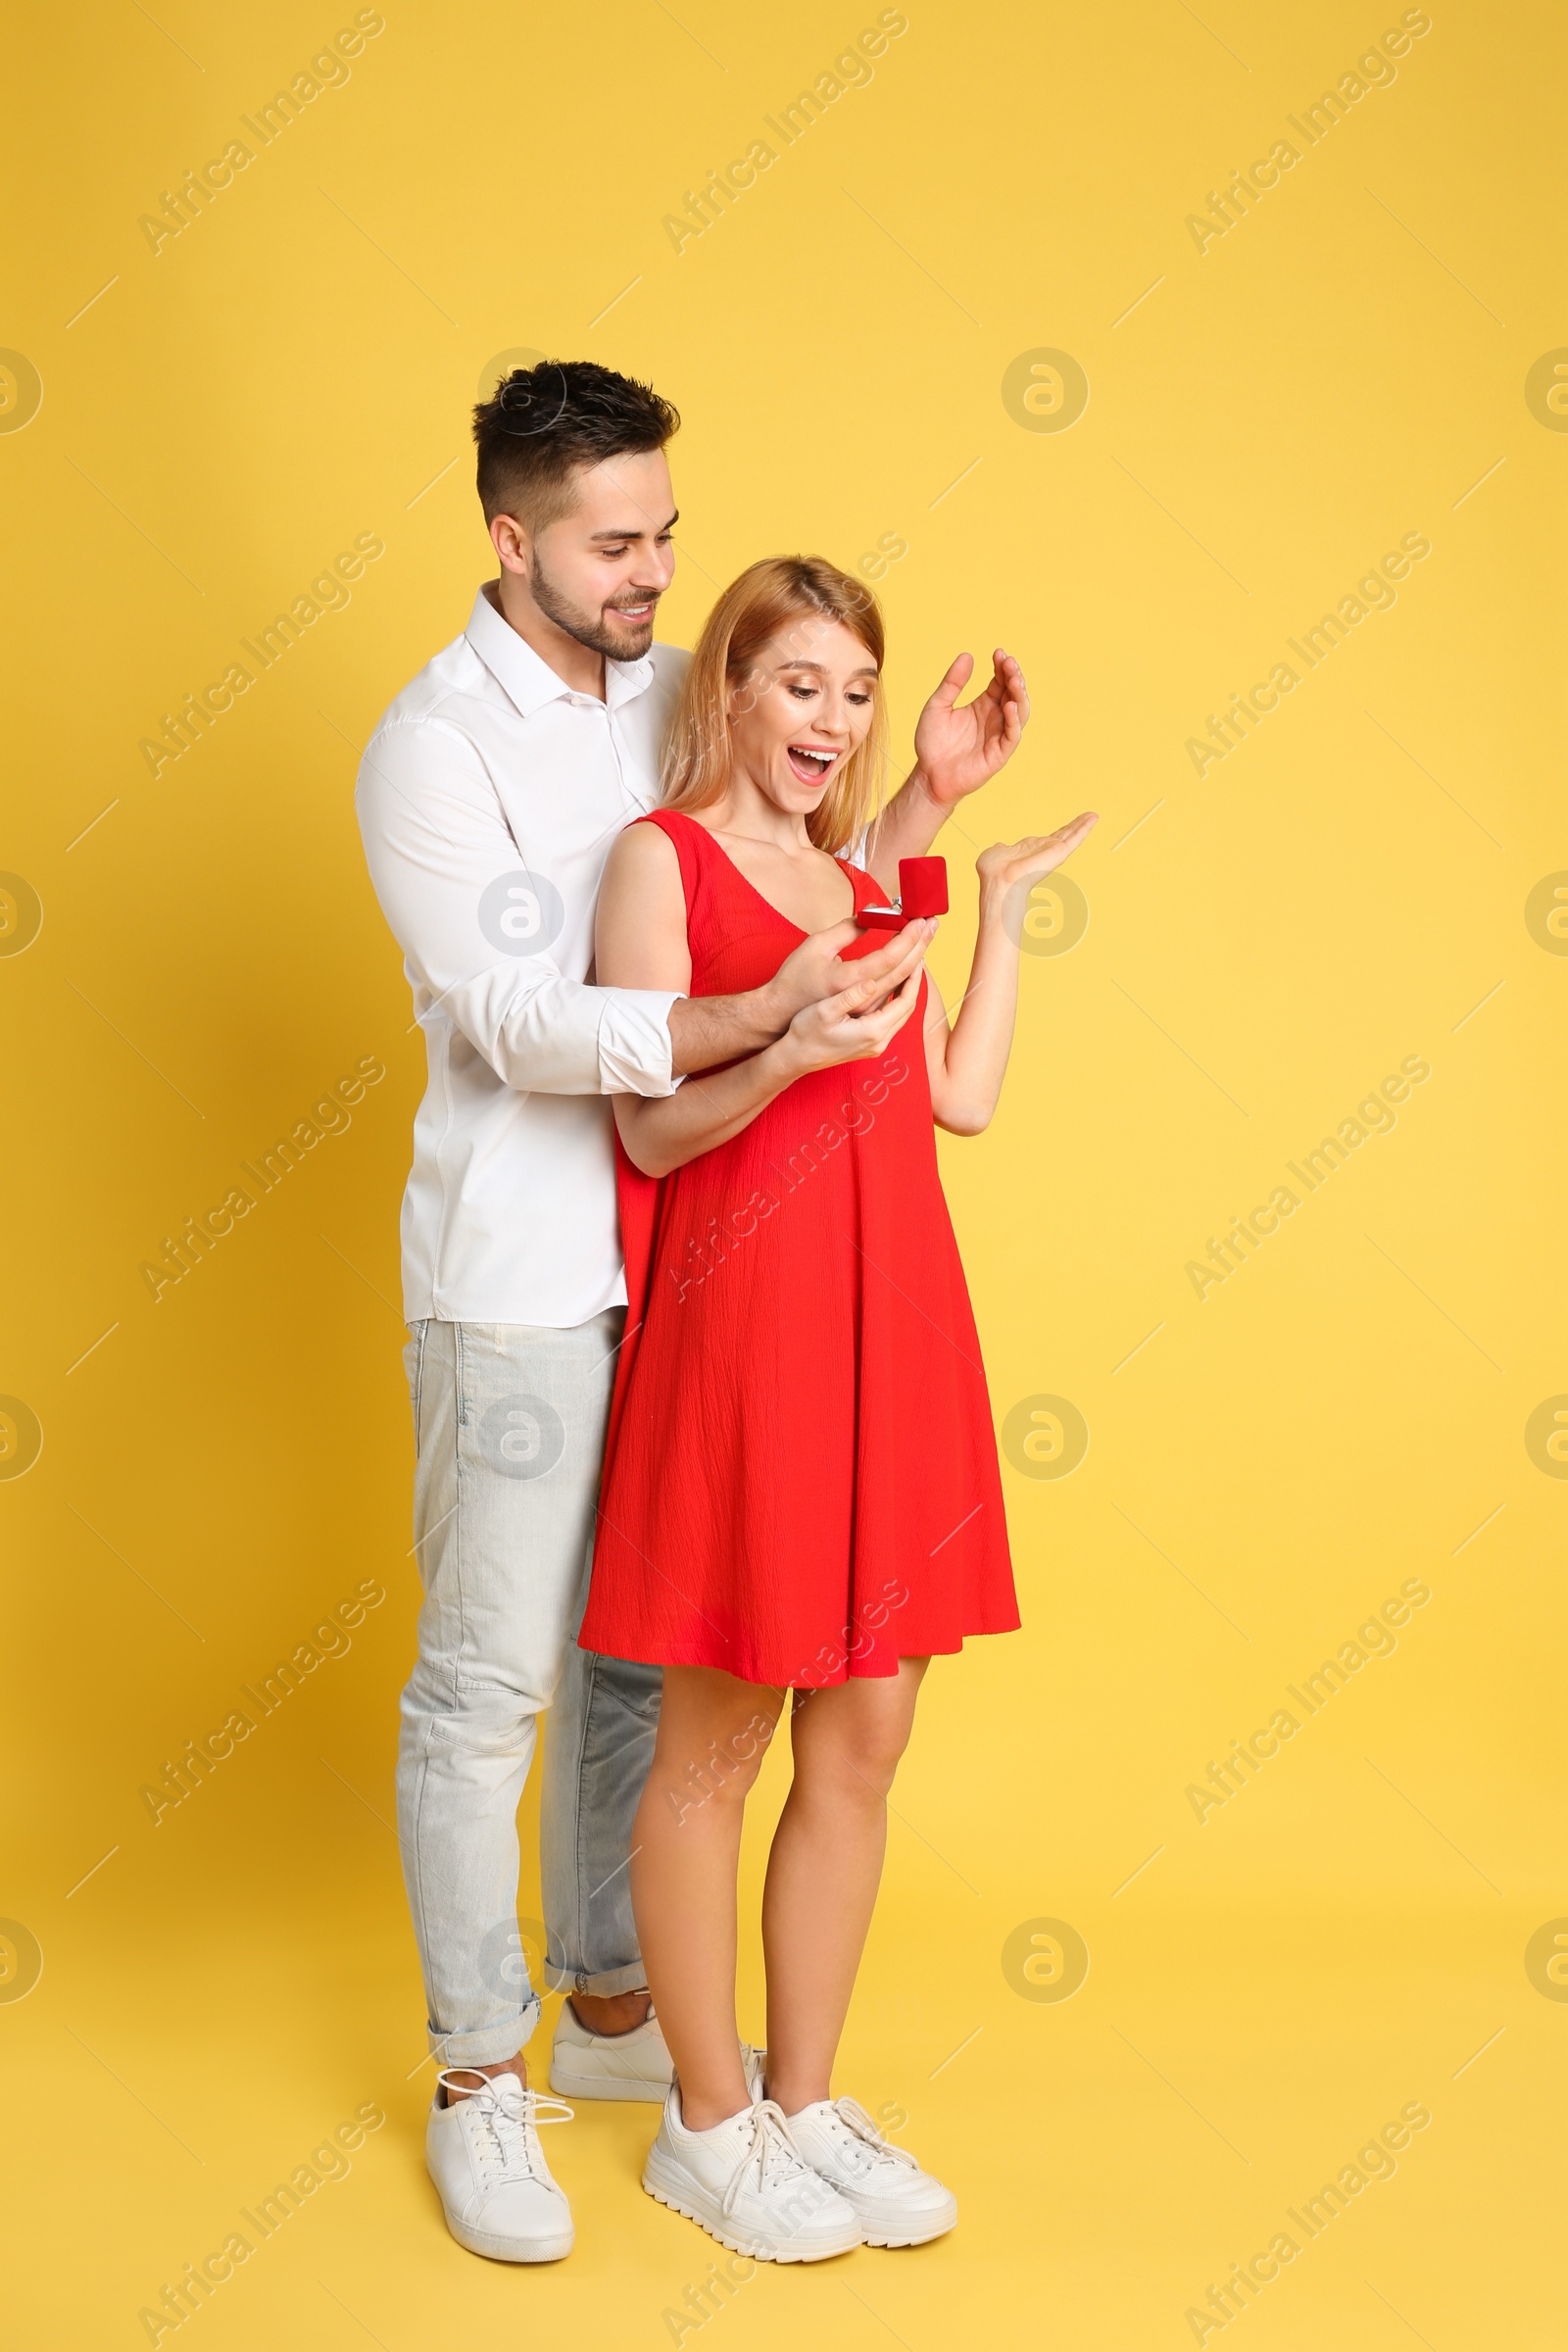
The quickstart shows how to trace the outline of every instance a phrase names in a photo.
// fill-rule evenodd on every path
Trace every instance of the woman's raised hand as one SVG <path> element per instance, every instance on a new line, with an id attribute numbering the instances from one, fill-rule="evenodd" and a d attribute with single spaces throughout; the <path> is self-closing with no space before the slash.
<path id="1" fill-rule="evenodd" d="M 1006 893 L 1022 884 L 1035 881 L 1060 864 L 1082 842 L 1098 821 L 1098 812 L 1085 811 L 1050 835 L 1029 837 L 1015 844 L 997 844 L 982 853 L 975 862 L 983 893 Z"/>

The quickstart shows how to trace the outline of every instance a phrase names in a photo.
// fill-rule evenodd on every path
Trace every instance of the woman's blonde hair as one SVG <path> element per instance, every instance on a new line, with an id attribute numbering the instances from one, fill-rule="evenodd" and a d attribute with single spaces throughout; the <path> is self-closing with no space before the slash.
<path id="1" fill-rule="evenodd" d="M 761 650 L 793 620 L 814 617 L 843 624 L 858 639 L 876 664 L 871 724 L 863 741 L 836 771 L 831 786 L 806 823 L 813 845 L 835 855 L 859 837 L 879 807 L 886 761 L 887 717 L 881 678 L 885 640 L 881 611 L 869 589 L 817 556 L 768 558 L 750 566 L 723 592 L 707 620 L 687 670 L 662 763 L 663 805 L 689 811 L 710 807 L 728 790 L 732 760 L 729 706 L 731 696 L 746 691 Z"/>

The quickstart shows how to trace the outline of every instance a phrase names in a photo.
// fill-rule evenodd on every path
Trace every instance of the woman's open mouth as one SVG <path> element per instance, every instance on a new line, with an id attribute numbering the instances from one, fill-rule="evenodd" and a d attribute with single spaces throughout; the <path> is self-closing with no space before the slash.
<path id="1" fill-rule="evenodd" d="M 800 781 L 815 784 L 825 779 L 839 755 L 836 747 L 816 747 L 795 744 L 787 747 L 787 755 L 792 770 Z"/>

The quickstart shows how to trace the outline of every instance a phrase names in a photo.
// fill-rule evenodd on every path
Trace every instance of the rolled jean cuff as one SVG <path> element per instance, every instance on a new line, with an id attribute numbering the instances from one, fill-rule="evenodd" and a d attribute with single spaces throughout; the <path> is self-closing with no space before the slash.
<path id="1" fill-rule="evenodd" d="M 465 2033 L 443 2034 L 426 2022 L 430 2052 L 444 2068 L 496 2064 L 512 2058 L 525 2048 L 539 2026 L 542 2001 L 534 1994 L 512 2022 Z"/>
<path id="2" fill-rule="evenodd" d="M 607 1999 L 626 1992 L 647 1990 L 646 1965 L 640 1960 L 615 1969 L 596 1972 L 572 1971 L 546 1962 L 544 1974 L 550 1989 Z"/>

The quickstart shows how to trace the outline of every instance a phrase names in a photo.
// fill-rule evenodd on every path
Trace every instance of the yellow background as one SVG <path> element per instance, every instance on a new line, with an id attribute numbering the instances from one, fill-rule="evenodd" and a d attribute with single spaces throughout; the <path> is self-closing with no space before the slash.
<path id="1" fill-rule="evenodd" d="M 628 0 L 564 12 L 388 0 L 383 33 L 189 228 L 153 255 L 137 220 L 300 71 L 353 11 L 168 0 L 14 22 L 5 343 L 39 371 L 42 409 L 0 442 L 10 553 L 3 864 L 42 899 L 42 932 L 0 967 L 10 1039 L 5 1390 L 39 1416 L 42 1456 L 0 1494 L 10 1566 L 5 1760 L 16 1808 L 0 1908 L 38 1939 L 42 1979 L 1 2013 L 12 2242 L 8 2347 L 145 2342 L 136 2315 L 364 2101 L 388 2124 L 188 2325 L 210 2348 L 511 2341 L 651 2348 L 716 2249 L 636 2187 L 653 2109 L 592 2107 L 547 2144 L 579 2215 L 574 2258 L 540 2274 L 484 2265 L 448 2241 L 422 2164 L 422 2006 L 390 1823 L 396 1703 L 415 1625 L 395 1221 L 422 1071 L 398 958 L 366 881 L 350 799 L 358 750 L 390 696 L 462 626 L 488 555 L 470 486 L 466 412 L 492 354 L 532 347 L 646 373 L 680 406 L 681 565 L 661 634 L 689 643 L 717 585 L 763 552 L 808 547 L 852 566 L 888 532 L 908 543 L 884 579 L 902 756 L 920 702 L 958 647 L 1016 649 L 1035 696 L 1024 751 L 943 841 L 958 888 L 935 967 L 961 988 L 974 846 L 1101 809 L 1074 871 L 1093 917 L 1071 954 L 1029 957 L 1009 1092 L 988 1137 L 944 1152 L 999 1411 L 1052 1394 L 1085 1415 L 1090 1450 L 1069 1478 L 1006 1476 L 1026 1631 L 938 1666 L 898 1789 L 886 1886 L 840 2072 L 960 2193 L 960 2230 L 930 2250 L 761 2273 L 699 2331 L 705 2348 L 1048 2343 L 1145 2352 L 1195 2340 L 1186 2313 L 1410 2101 L 1433 2123 L 1232 2325 L 1264 2348 L 1559 2344 L 1564 2006 L 1526 1975 L 1526 1942 L 1568 1908 L 1560 1769 L 1563 1485 L 1526 1452 L 1526 1418 L 1568 1385 L 1559 1190 L 1562 959 L 1524 920 L 1530 890 L 1568 863 L 1559 773 L 1561 437 L 1526 405 L 1527 369 L 1568 340 L 1560 188 L 1563 27 L 1551 8 L 1434 2 L 1431 31 L 1247 218 L 1200 255 L 1185 220 L 1359 57 L 1398 10 L 1148 0 L 1114 11 L 910 0 L 907 31 L 718 222 L 677 254 L 661 223 L 878 13 Z M 389 1589 L 353 1642 L 156 1829 L 137 1792 L 365 1577 Z M 186 1281 L 152 1303 L 137 1268 L 365 1054 L 389 1076 Z M 137 744 L 364 531 L 387 552 L 202 742 L 153 780 Z M 1184 744 L 1411 530 L 1433 553 L 1244 746 L 1198 777 Z M 1433 1075 L 1237 1275 L 1199 1300 L 1183 1269 L 1409 1054 Z M 1240 1794 L 1200 1824 L 1184 1791 L 1411 1577 L 1433 1599 Z M 1023 430 L 1000 394 L 1008 366 L 1039 347 L 1072 354 L 1092 394 L 1070 430 Z M 1041 1918 L 1076 1929 L 1092 1967 L 1070 2000 L 1026 1999 L 1003 1946 Z M 751 1824 L 750 1902 L 783 1759 Z M 748 1939 L 742 2022 L 761 2030 L 756 1937 Z"/>

